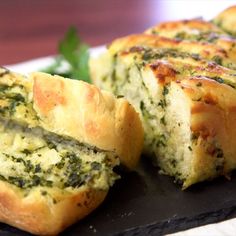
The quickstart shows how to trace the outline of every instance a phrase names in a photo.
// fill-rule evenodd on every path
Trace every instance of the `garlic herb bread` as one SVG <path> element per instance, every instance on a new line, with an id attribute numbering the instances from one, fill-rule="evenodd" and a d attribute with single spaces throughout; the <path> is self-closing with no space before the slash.
<path id="1" fill-rule="evenodd" d="M 156 35 L 182 41 L 185 40 L 189 41 L 196 42 L 195 46 L 197 47 L 198 42 L 200 42 L 199 47 L 201 47 L 202 43 L 206 45 L 207 48 L 210 45 L 214 47 L 220 47 L 220 49 L 224 53 L 226 57 L 235 62 L 236 60 L 236 39 L 229 35 L 228 35 L 223 31 L 212 23 L 197 19 L 187 20 L 171 22 L 162 23 L 149 29 L 144 33 Z M 221 61 L 221 55 L 213 57 L 213 61 L 224 66 L 234 68 Z"/>
<path id="2" fill-rule="evenodd" d="M 111 91 L 117 95 L 121 95 L 128 99 L 140 115 L 145 132 L 144 153 L 148 154 L 160 168 L 162 173 L 174 176 L 175 180 L 181 183 L 184 189 L 197 182 L 209 180 L 221 175 L 228 175 L 236 166 L 236 153 L 235 146 L 236 134 L 231 127 L 236 120 L 236 112 L 235 108 L 236 100 L 236 76 L 235 39 L 213 24 L 202 20 L 169 22 L 160 24 L 149 29 L 143 34 L 132 35 L 114 40 L 108 47 L 107 51 L 99 57 L 90 59 L 90 68 L 93 82 L 101 88 Z"/>
<path id="3" fill-rule="evenodd" d="M 121 163 L 131 169 L 137 163 L 142 146 L 142 127 L 137 114 L 124 98 L 117 99 L 111 94 L 99 91 L 95 86 L 79 81 L 73 81 L 57 76 L 53 76 L 43 73 L 34 73 L 28 78 L 1 68 L 0 73 L 0 159 L 1 166 L 0 175 L 0 221 L 6 223 L 35 234 L 46 235 L 54 235 L 88 214 L 103 201 L 110 187 L 119 176 L 114 172 L 113 168 Z M 106 122 L 110 127 L 109 134 L 102 131 L 102 122 Z M 118 138 L 123 140 L 130 139 L 130 146 L 126 147 Z"/>

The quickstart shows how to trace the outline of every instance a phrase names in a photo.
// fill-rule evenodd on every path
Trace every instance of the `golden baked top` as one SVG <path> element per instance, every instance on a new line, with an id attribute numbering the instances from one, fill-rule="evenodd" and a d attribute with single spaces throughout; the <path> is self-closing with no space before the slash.
<path id="1" fill-rule="evenodd" d="M 235 55 L 228 52 L 221 47 L 217 45 L 210 43 L 194 41 L 185 41 L 162 37 L 154 35 L 139 34 L 137 35 L 132 35 L 115 40 L 113 42 L 109 47 L 109 53 L 114 55 L 123 51 L 128 50 L 133 47 L 137 49 L 140 45 L 141 48 L 145 47 L 153 49 L 159 49 L 164 51 L 164 54 L 168 54 L 169 52 L 177 54 L 178 53 L 182 53 L 186 55 L 192 56 L 196 58 L 204 59 L 215 62 L 220 65 L 233 69 L 235 69 L 236 67 Z"/>
<path id="2" fill-rule="evenodd" d="M 148 34 L 153 34 L 170 38 L 185 39 L 196 39 L 200 40 L 211 36 L 211 39 L 214 40 L 214 36 L 219 35 L 225 35 L 225 32 L 223 31 L 212 23 L 205 21 L 201 19 L 190 19 L 192 20 L 188 20 L 170 21 L 161 23 L 149 28 L 144 32 Z"/>

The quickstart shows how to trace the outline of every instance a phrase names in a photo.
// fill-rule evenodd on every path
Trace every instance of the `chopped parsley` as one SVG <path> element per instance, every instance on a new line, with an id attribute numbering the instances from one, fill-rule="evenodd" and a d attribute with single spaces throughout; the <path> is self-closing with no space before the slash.
<path id="1" fill-rule="evenodd" d="M 166 95 L 170 92 L 169 91 L 167 87 L 168 86 L 164 86 L 162 94 L 165 96 Z"/>
<path id="2" fill-rule="evenodd" d="M 211 78 L 219 83 L 224 83 L 224 80 L 220 77 L 213 77 Z"/>

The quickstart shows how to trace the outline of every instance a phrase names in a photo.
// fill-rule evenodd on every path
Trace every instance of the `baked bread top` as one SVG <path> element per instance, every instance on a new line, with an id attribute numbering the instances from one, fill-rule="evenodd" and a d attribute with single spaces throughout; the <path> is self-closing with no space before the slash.
<path id="1" fill-rule="evenodd" d="M 215 45 L 220 48 L 221 48 L 227 52 L 227 57 L 234 62 L 236 61 L 236 39 L 226 33 L 212 23 L 202 20 L 191 20 L 187 21 L 181 21 L 165 22 L 150 28 L 145 33 L 174 39 L 179 40 L 183 43 L 183 40 L 198 42 L 207 43 L 207 45 L 211 44 Z"/>
<path id="2" fill-rule="evenodd" d="M 236 89 L 236 83 L 235 70 L 230 69 L 219 65 L 213 62 L 198 58 L 191 54 L 162 49 L 153 49 L 139 46 L 135 47 L 135 46 L 127 50 L 119 52 L 118 57 L 119 60 L 123 60 L 127 65 L 131 67 L 137 65 L 139 65 L 140 70 L 142 70 L 146 67 L 151 69 L 157 76 L 162 74 L 162 81 L 168 83 L 167 77 L 169 77 L 173 80 L 174 78 L 180 80 L 187 76 L 206 76 L 221 83 L 227 84 Z"/>
<path id="3" fill-rule="evenodd" d="M 205 21 L 201 19 L 192 19 L 190 20 L 185 20 L 171 21 L 160 23 L 156 25 L 151 27 L 144 32 L 148 34 L 153 34 L 170 38 L 177 38 L 182 39 L 192 35 L 192 39 L 195 34 L 195 38 L 198 38 L 199 34 L 202 34 L 202 36 L 206 36 L 211 34 L 212 36 L 215 34 L 225 34 L 225 32 L 215 25 L 213 23 Z"/>
<path id="4" fill-rule="evenodd" d="M 155 35 L 139 34 L 135 34 L 137 35 L 132 35 L 114 40 L 110 45 L 108 49 L 110 54 L 114 55 L 123 51 L 130 50 L 133 46 L 137 51 L 138 47 L 142 48 L 144 47 L 154 49 L 163 49 L 165 54 L 169 52 L 174 53 L 184 53 L 188 55 L 196 58 L 209 60 L 215 62 L 220 65 L 233 69 L 235 69 L 236 67 L 235 55 L 231 54 L 220 46 L 216 45 L 212 43 L 193 41 L 180 40 L 163 37 Z"/>

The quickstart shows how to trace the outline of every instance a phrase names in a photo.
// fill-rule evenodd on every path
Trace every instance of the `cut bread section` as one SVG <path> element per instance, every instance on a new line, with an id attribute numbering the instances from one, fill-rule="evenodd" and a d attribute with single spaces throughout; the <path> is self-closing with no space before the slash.
<path id="1" fill-rule="evenodd" d="M 232 109 L 236 98 L 235 90 L 228 86 L 217 82 L 205 77 L 199 77 L 195 78 L 188 78 L 183 80 L 170 83 L 166 97 L 167 108 L 165 114 L 165 120 L 167 127 L 168 138 L 167 141 L 167 148 L 163 148 L 162 157 L 159 164 L 163 170 L 172 175 L 177 176 L 183 181 L 183 189 L 194 183 L 204 180 L 213 178 L 219 175 L 226 175 L 236 167 L 235 148 L 229 145 L 231 139 L 228 130 L 228 118 L 235 117 L 235 113 Z"/>
<path id="2" fill-rule="evenodd" d="M 119 164 L 119 161 L 114 154 L 83 145 L 73 140 L 68 139 L 64 139 L 54 134 L 46 132 L 38 128 L 29 129 L 10 121 L 9 122 L 1 120 L 0 125 L 0 146 L 1 150 L 0 157 L 1 170 L 0 175 L 0 221 L 35 234 L 44 235 L 53 235 L 57 234 L 64 229 L 87 215 L 99 205 L 104 199 L 110 187 L 118 177 L 113 171 L 113 167 Z"/>
<path id="3" fill-rule="evenodd" d="M 42 73 L 33 73 L 31 76 L 34 82 L 33 90 L 34 108 L 41 121 L 41 125 L 45 129 L 62 135 L 66 135 L 104 150 L 111 151 L 117 154 L 124 166 L 131 169 L 135 167 L 138 161 L 142 147 L 143 137 L 143 132 L 141 123 L 137 114 L 132 106 L 125 99 L 121 98 L 116 99 L 112 94 L 105 91 L 101 91 L 93 85 L 88 84 L 81 81 L 68 80 L 64 84 L 64 79 L 58 76 L 52 76 Z"/>
<path id="4" fill-rule="evenodd" d="M 235 71 L 197 57 L 191 57 L 181 52 L 162 51 L 152 45 L 146 40 L 150 36 L 140 36 L 139 40 L 136 36 L 115 41 L 104 55 L 97 59 L 91 59 L 90 64 L 91 73 L 95 84 L 116 94 L 125 96 L 133 105 L 140 115 L 145 132 L 144 152 L 151 156 L 161 168 L 162 172 L 175 177 L 175 179 L 183 184 L 184 189 L 197 182 L 213 178 L 220 175 L 225 175 L 235 168 L 234 143 L 228 134 L 228 121 L 235 118 L 234 105 L 236 101 L 235 87 L 236 83 Z M 232 130 L 230 135 L 234 135 Z"/>
<path id="5" fill-rule="evenodd" d="M 10 184 L 6 184 L 6 182 L 1 181 L 0 184 L 1 190 L 0 194 L 1 200 L 1 206 L 4 210 L 0 210 L 0 216 L 1 222 L 11 225 L 34 234 L 43 235 L 56 235 L 70 225 L 86 216 L 101 204 L 105 198 L 107 191 L 89 188 L 85 186 L 78 189 L 76 193 L 67 191 L 58 191 L 58 189 L 52 188 L 46 191 L 42 188 L 35 188 L 28 196 L 24 196 L 21 191 L 19 191 Z M 57 203 L 53 202 L 52 198 L 57 199 Z M 41 195 L 46 193 L 47 191 L 47 195 Z"/>
<path id="6" fill-rule="evenodd" d="M 80 81 L 74 81 L 57 76 L 53 76 L 43 73 L 34 73 L 29 77 L 25 77 L 2 68 L 0 73 L 0 162 L 2 167 L 0 173 L 0 221 L 6 223 L 35 234 L 44 235 L 53 235 L 57 234 L 73 223 L 87 215 L 103 201 L 110 187 L 119 176 L 114 172 L 113 168 L 121 163 L 128 169 L 132 169 L 138 161 L 142 147 L 143 139 L 143 131 L 139 117 L 132 106 L 123 98 L 117 99 L 109 93 L 101 91 L 94 86 Z"/>
<path id="7" fill-rule="evenodd" d="M 133 168 L 136 164 L 138 160 L 140 151 L 142 148 L 142 127 L 138 117 L 132 106 L 123 98 L 116 99 L 112 94 L 105 91 L 101 91 L 93 85 L 88 84 L 82 81 L 66 80 L 59 76 L 54 76 L 44 73 L 32 73 L 28 79 L 8 71 L 3 69 L 4 72 L 1 78 L 0 84 L 3 93 L 2 102 L 4 111 L 3 117 L 14 119 L 18 122 L 22 122 L 31 127 L 39 126 L 50 132 L 69 137 L 98 148 L 116 153 L 121 158 L 121 163 L 128 168 Z M 13 96 L 10 94 L 15 94 L 17 101 L 14 99 L 6 100 L 5 96 Z M 9 110 L 11 107 L 14 111 Z M 130 137 L 138 137 L 135 139 Z"/>

